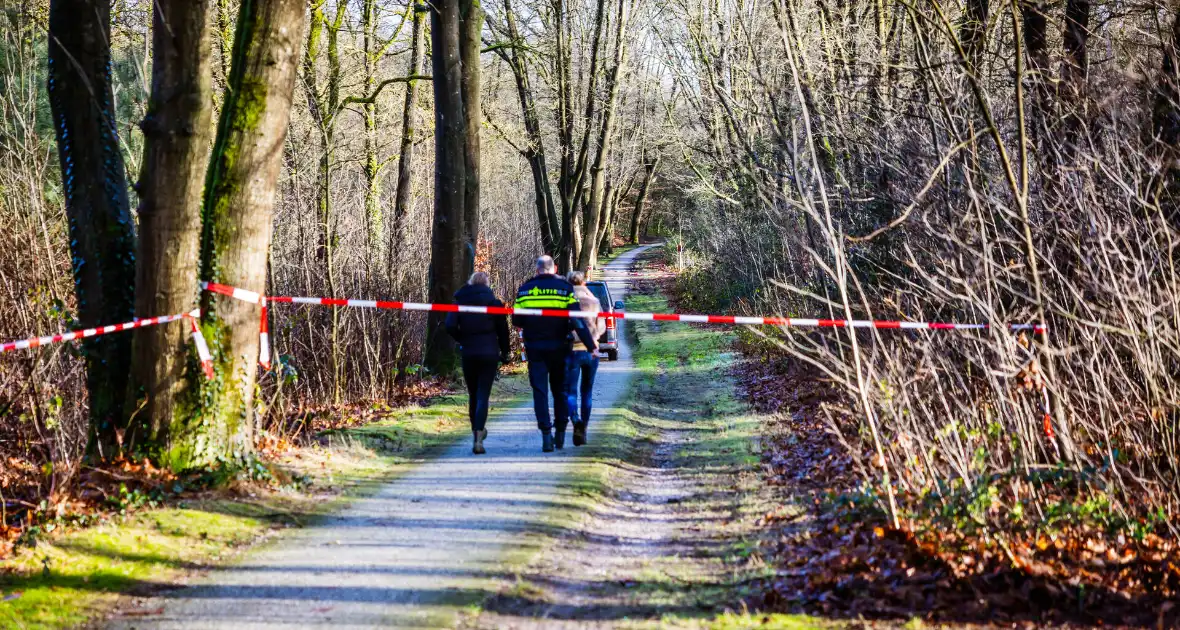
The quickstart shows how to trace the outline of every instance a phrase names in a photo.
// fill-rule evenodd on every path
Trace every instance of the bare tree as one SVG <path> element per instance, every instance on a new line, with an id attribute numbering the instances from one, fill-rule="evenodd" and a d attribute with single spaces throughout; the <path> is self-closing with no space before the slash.
<path id="1" fill-rule="evenodd" d="M 412 172 L 418 129 L 418 80 L 411 78 L 406 87 L 403 109 L 403 115 L 394 214 L 394 228 L 391 236 L 391 252 L 395 244 L 400 244 L 404 239 L 405 224 L 410 208 L 412 192 Z M 407 76 L 414 77 L 422 74 L 426 41 L 425 24 L 426 6 L 415 3 L 407 10 L 412 11 L 412 30 L 409 60 Z"/>
<path id="2" fill-rule="evenodd" d="M 584 217 L 584 235 L 577 266 L 585 271 L 596 264 L 600 224 L 602 220 L 607 196 L 605 192 L 605 168 L 613 139 L 620 80 L 626 59 L 626 42 L 625 37 L 628 21 L 628 0 L 617 0 L 617 12 L 615 23 L 613 62 L 607 76 L 606 87 L 606 97 L 600 125 L 594 161 L 591 169 L 590 194 Z M 594 100 L 592 92 L 588 100 Z"/>

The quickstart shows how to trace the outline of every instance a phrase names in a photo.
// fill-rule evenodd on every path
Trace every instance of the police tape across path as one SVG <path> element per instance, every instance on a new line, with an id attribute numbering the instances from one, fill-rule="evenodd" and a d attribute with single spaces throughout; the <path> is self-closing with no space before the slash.
<path id="1" fill-rule="evenodd" d="M 206 290 L 256 304 L 271 303 L 283 303 L 399 310 L 452 312 L 497 315 L 515 315 L 557 317 L 607 318 L 646 321 L 676 321 L 694 323 L 745 325 L 767 325 L 788 327 L 855 328 L 922 330 L 985 330 L 991 328 L 991 324 L 981 323 L 964 324 L 960 323 L 795 318 L 748 316 L 655 313 L 618 311 L 593 313 L 560 309 L 543 309 L 479 306 L 336 298 L 279 296 L 263 296 L 259 293 L 217 283 L 203 283 L 202 287 Z M 1030 324 L 1007 324 L 1006 329 L 1044 332 L 1044 325 Z"/>
<path id="2" fill-rule="evenodd" d="M 270 360 L 267 309 L 269 304 L 282 303 L 414 311 L 428 311 L 552 317 L 591 317 L 645 321 L 671 321 L 708 324 L 753 325 L 812 328 L 858 328 L 914 330 L 986 330 L 993 327 L 986 323 L 917 322 L 890 320 L 858 320 L 660 313 L 618 311 L 594 313 L 561 309 L 543 309 L 481 306 L 335 298 L 284 296 L 265 296 L 257 292 L 217 283 L 203 282 L 201 286 L 205 290 L 261 306 L 260 338 L 262 351 L 261 362 L 264 368 L 269 368 Z M 124 323 L 77 330 L 65 333 L 0 343 L 0 353 L 32 348 L 186 319 L 190 320 L 193 335 L 204 371 L 210 375 L 212 371 L 211 357 L 196 320 L 201 317 L 198 309 L 187 313 L 140 319 Z M 1004 325 L 1007 330 L 1045 332 L 1045 325 L 1026 323 Z"/>

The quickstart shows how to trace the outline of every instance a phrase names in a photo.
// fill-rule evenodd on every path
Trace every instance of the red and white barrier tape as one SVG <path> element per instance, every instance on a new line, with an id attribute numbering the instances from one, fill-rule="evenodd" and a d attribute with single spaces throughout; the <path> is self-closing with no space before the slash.
<path id="1" fill-rule="evenodd" d="M 982 330 L 991 328 L 990 324 L 962 324 L 958 323 L 825 319 L 628 312 L 601 312 L 596 314 L 558 309 L 540 309 L 457 305 L 375 300 L 282 296 L 267 297 L 256 292 L 217 283 L 202 282 L 203 289 L 261 306 L 260 335 L 260 364 L 265 370 L 272 366 L 267 314 L 269 303 L 286 303 L 417 311 L 433 311 L 501 315 L 513 315 L 618 319 L 745 325 L 766 325 L 798 327 L 898 329 L 909 330 Z M 175 321 L 188 317 L 203 371 L 212 379 L 213 374 L 211 353 L 196 321 L 200 316 L 200 309 L 187 313 L 135 320 L 125 323 L 78 330 L 56 335 L 37 337 L 0 344 L 0 352 L 8 352 Z M 1044 333 L 1045 327 L 1039 324 L 1011 324 L 1006 327 L 1011 330 L 1030 330 Z"/>
<path id="2" fill-rule="evenodd" d="M 224 295 L 248 302 L 258 304 L 262 303 L 263 297 L 260 293 L 222 284 L 202 281 L 201 288 L 208 291 Z"/>
<path id="3" fill-rule="evenodd" d="M 520 315 L 558 317 L 592 317 L 635 320 L 746 325 L 767 325 L 797 327 L 903 329 L 908 330 L 981 330 L 990 328 L 990 324 L 963 324 L 957 323 L 795 318 L 626 312 L 601 312 L 597 314 L 559 309 L 537 309 L 506 307 L 493 307 L 372 300 L 312 297 L 270 296 L 264 298 L 257 293 L 214 283 L 205 283 L 206 290 L 254 303 L 285 303 L 417 311 L 432 311 L 506 315 Z M 1012 330 L 1031 330 L 1043 333 L 1044 326 L 1036 324 L 1013 324 L 1006 327 Z"/>
<path id="4" fill-rule="evenodd" d="M 5 352 L 33 348 L 60 342 L 64 342 L 127 330 L 161 324 L 179 320 L 191 316 L 188 312 L 180 314 L 133 320 L 125 323 L 92 328 L 82 329 L 56 335 L 36 337 L 28 339 L 9 342 L 0 344 L 0 352 Z"/>
<path id="5" fill-rule="evenodd" d="M 125 323 L 77 330 L 65 333 L 9 342 L 0 344 L 0 352 L 4 352 L 34 348 L 55 343 L 71 341 L 106 334 L 173 322 L 186 319 L 190 322 L 193 340 L 196 346 L 203 371 L 208 378 L 213 378 L 212 357 L 207 344 L 197 324 L 201 310 L 196 309 L 187 313 L 140 319 Z"/>
<path id="6" fill-rule="evenodd" d="M 195 309 L 188 314 L 188 318 L 190 322 L 192 335 L 202 370 L 206 378 L 210 379 L 214 378 L 213 359 L 205 339 L 198 324 L 198 320 L 200 317 L 200 309 Z"/>
<path id="7" fill-rule="evenodd" d="M 260 332 L 260 353 L 259 364 L 265 370 L 271 369 L 271 353 L 269 341 L 268 316 L 267 297 L 262 297 L 260 301 L 261 307 Z"/>

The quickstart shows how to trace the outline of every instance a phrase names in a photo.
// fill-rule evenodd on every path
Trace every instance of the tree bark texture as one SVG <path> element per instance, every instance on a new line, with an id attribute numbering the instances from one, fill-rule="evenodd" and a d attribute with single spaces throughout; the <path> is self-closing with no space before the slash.
<path id="1" fill-rule="evenodd" d="M 300 53 L 300 44 L 306 5 L 302 0 L 244 0 L 239 15 L 228 89 L 207 176 L 202 214 L 201 269 L 203 279 L 264 293 L 274 203 Z M 255 430 L 253 397 L 259 350 L 258 343 L 259 305 L 204 292 L 201 326 L 213 352 L 216 377 L 211 381 L 202 380 L 193 400 L 192 423 L 186 440 L 173 440 L 170 454 L 172 468 L 184 468 L 238 452 L 252 451 Z"/>
<path id="2" fill-rule="evenodd" d="M 1047 42 L 1048 36 L 1048 7 L 1044 0 L 1027 0 L 1021 4 L 1022 27 L 1025 49 L 1028 62 L 1030 84 L 1032 89 L 1031 127 L 1033 138 L 1039 142 L 1047 138 L 1049 131 L 1048 126 L 1052 118 L 1051 111 L 1050 87 L 1052 83 L 1050 74 L 1050 62 Z"/>
<path id="3" fill-rule="evenodd" d="M 481 62 L 483 11 L 480 0 L 460 0 L 460 39 L 461 75 L 464 127 L 464 154 L 465 168 L 463 217 L 463 276 L 469 276 L 474 270 L 479 231 L 480 199 L 480 131 L 482 123 L 481 90 Z"/>
<path id="4" fill-rule="evenodd" d="M 618 8 L 615 27 L 615 47 L 613 63 L 607 79 L 607 96 L 602 115 L 602 119 L 595 158 L 591 169 L 590 200 L 586 208 L 583 226 L 583 241 L 578 261 L 578 267 L 585 271 L 596 264 L 597 259 L 599 228 L 602 217 L 605 198 L 605 175 L 606 163 L 613 137 L 620 79 L 626 59 L 625 32 L 628 19 L 627 12 L 627 0 L 618 0 Z M 591 91 L 589 99 L 593 101 L 593 95 Z M 586 148 L 583 144 L 583 155 Z"/>
<path id="5" fill-rule="evenodd" d="M 363 104 L 365 139 L 365 159 L 363 167 L 367 186 L 364 199 L 369 251 L 377 253 L 376 260 L 370 260 L 369 276 L 376 269 L 380 269 L 380 262 L 384 240 L 382 236 L 383 221 L 380 201 L 381 191 L 381 173 L 382 167 L 377 156 L 377 126 L 378 104 L 374 97 L 373 102 Z M 362 17 L 364 68 L 364 93 L 369 94 L 374 91 L 378 64 L 376 28 L 376 0 L 363 0 Z"/>
<path id="6" fill-rule="evenodd" d="M 1173 25 L 1170 40 L 1164 42 L 1162 69 L 1153 105 L 1152 120 L 1152 132 L 1169 150 L 1175 150 L 1180 142 L 1180 10 L 1177 10 L 1173 20 Z"/>
<path id="7" fill-rule="evenodd" d="M 139 183 L 140 238 L 136 284 L 136 315 L 143 318 L 188 311 L 197 305 L 199 290 L 199 245 L 201 230 L 201 205 L 212 135 L 212 38 L 209 0 L 156 0 L 153 14 L 152 37 L 152 85 L 147 115 L 142 124 L 145 141 L 143 167 Z M 126 441 L 150 453 L 166 447 L 174 426 L 186 420 L 177 416 L 176 402 L 187 385 L 185 356 L 191 336 L 187 325 L 178 324 L 135 329 L 134 340 L 131 400 L 143 399 Z"/>
<path id="8" fill-rule="evenodd" d="M 1090 6 L 1089 0 L 1067 0 L 1063 34 L 1064 62 L 1062 68 L 1062 98 L 1058 99 L 1064 109 L 1065 141 L 1067 155 L 1072 155 L 1076 147 L 1087 116 L 1089 95 L 1088 86 L 1088 56 L 1087 52 L 1089 36 Z"/>
<path id="9" fill-rule="evenodd" d="M 599 231 L 599 236 L 598 251 L 603 253 L 610 254 L 613 248 L 612 247 L 614 228 L 614 222 L 621 189 L 608 182 L 606 198 L 603 214 L 602 225 Z"/>
<path id="10" fill-rule="evenodd" d="M 466 164 L 466 122 L 464 114 L 462 66 L 460 2 L 469 0 L 439 0 L 431 5 L 432 66 L 435 109 L 435 137 L 434 202 L 428 296 L 431 302 L 440 303 L 451 302 L 454 293 L 463 283 L 465 234 Z M 436 374 L 451 373 L 456 363 L 454 342 L 443 328 L 445 314 L 432 311 L 428 316 L 427 339 L 424 364 Z"/>
<path id="11" fill-rule="evenodd" d="M 989 0 L 967 0 L 964 21 L 960 30 L 960 36 L 970 69 L 974 72 L 986 43 L 986 35 L 989 17 Z"/>
<path id="12" fill-rule="evenodd" d="M 395 259 L 394 254 L 395 248 L 403 242 L 406 221 L 410 208 L 412 193 L 412 170 L 418 120 L 418 80 L 412 79 L 407 82 L 403 112 L 403 129 L 399 154 L 398 174 L 395 198 L 394 217 L 394 225 L 390 238 L 390 261 Z M 417 3 L 413 9 L 412 41 L 407 76 L 413 77 L 421 74 L 425 56 L 425 24 L 426 6 Z"/>
<path id="13" fill-rule="evenodd" d="M 587 225 L 584 202 L 587 195 L 592 194 L 586 183 L 586 173 L 589 162 L 589 148 L 593 133 L 596 108 L 598 100 L 597 83 L 599 68 L 599 55 L 603 39 L 603 31 L 607 17 L 607 0 L 597 0 L 589 65 L 584 69 L 588 74 L 584 115 L 583 113 L 584 128 L 577 152 L 573 155 L 572 170 L 563 186 L 563 203 L 569 206 L 571 214 L 582 210 L 582 231 L 586 233 Z M 585 269 L 587 265 L 584 261 L 586 248 L 581 235 L 569 235 L 578 251 L 572 253 L 571 259 L 578 268 Z M 575 149 L 571 146 L 566 151 L 571 152 Z M 570 111 L 574 111 L 571 102 Z M 617 0 L 621 3 L 626 0 Z"/>
<path id="14" fill-rule="evenodd" d="M 534 187 L 534 197 L 543 251 L 552 256 L 557 256 L 561 225 L 553 199 L 541 126 L 534 95 L 525 59 L 515 45 L 498 51 L 512 70 L 522 111 L 522 115 L 528 142 L 523 155 L 529 161 Z M 516 22 L 511 0 L 504 0 L 507 35 L 511 42 L 522 41 Z"/>
<path id="15" fill-rule="evenodd" d="M 88 327 L 126 322 L 134 315 L 135 257 L 135 232 L 128 199 L 124 162 L 119 146 L 111 85 L 110 3 L 105 0 L 52 0 L 49 11 L 48 92 L 55 129 L 67 212 L 79 326 Z M 108 335 L 85 340 L 82 345 L 86 363 L 90 414 L 90 451 L 107 458 L 116 452 L 124 424 L 124 404 L 128 388 L 132 340 L 130 335 Z"/>
<path id="16" fill-rule="evenodd" d="M 644 176 L 638 194 L 631 220 L 629 241 L 633 244 L 639 244 L 643 219 L 643 213 L 651 184 L 655 181 L 655 174 L 660 158 L 658 154 L 653 160 L 644 159 Z"/>

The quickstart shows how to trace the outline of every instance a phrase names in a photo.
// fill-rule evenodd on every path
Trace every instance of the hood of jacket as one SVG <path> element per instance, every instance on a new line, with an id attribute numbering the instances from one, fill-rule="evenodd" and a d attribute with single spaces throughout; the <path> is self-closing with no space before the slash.
<path id="1" fill-rule="evenodd" d="M 454 295 L 454 301 L 458 304 L 474 306 L 490 306 L 496 304 L 498 301 L 493 291 L 487 285 L 474 285 L 468 284 L 460 288 Z"/>

